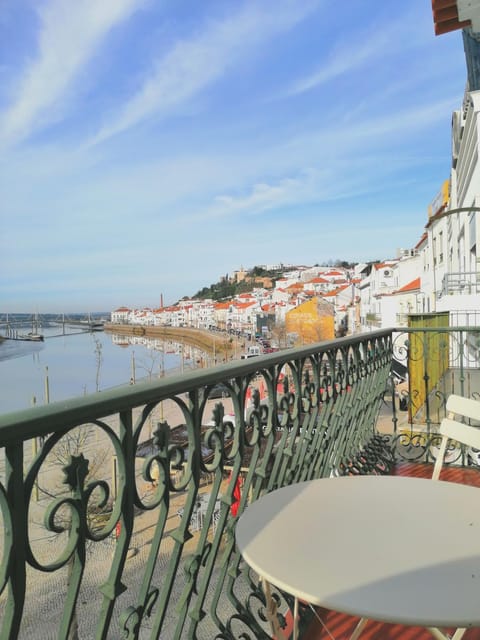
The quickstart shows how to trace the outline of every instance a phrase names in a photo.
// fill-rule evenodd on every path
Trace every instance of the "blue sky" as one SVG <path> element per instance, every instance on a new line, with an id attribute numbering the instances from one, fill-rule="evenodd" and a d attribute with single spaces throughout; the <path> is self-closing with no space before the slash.
<path id="1" fill-rule="evenodd" d="M 112 310 L 119 306 L 158 306 L 192 294 L 240 267 L 277 263 L 309 265 L 339 259 L 359 261 L 395 257 L 397 249 L 415 246 L 427 221 L 427 207 L 449 174 L 451 112 L 461 106 L 466 79 L 461 31 L 435 38 L 430 0 L 405 0 L 401 2 L 317 0 L 101 0 L 2 0 L 0 7 L 0 312 L 60 312 Z"/>

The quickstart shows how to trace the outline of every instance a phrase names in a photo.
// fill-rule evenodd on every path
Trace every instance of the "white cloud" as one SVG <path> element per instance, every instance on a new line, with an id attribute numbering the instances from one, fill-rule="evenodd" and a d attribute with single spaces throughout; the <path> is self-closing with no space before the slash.
<path id="1" fill-rule="evenodd" d="M 73 3 L 69 0 L 53 0 L 38 9 L 41 27 L 38 39 L 38 50 L 36 55 L 27 66 L 19 78 L 13 102 L 8 110 L 2 114 L 2 124 L 0 128 L 0 140 L 12 144 L 26 137 L 44 124 L 50 122 L 56 118 L 61 105 L 78 74 L 92 57 L 104 38 L 114 26 L 127 19 L 142 4 L 143 0 L 79 0 Z"/>
<path id="2" fill-rule="evenodd" d="M 376 65 L 379 61 L 423 44 L 425 40 L 424 33 L 411 26 L 408 39 L 405 39 L 405 23 L 411 22 L 411 16 L 405 15 L 388 24 L 374 24 L 369 30 L 362 33 L 350 34 L 346 37 L 340 38 L 330 52 L 319 64 L 317 69 L 295 82 L 287 91 L 287 95 L 294 95 L 306 92 L 324 84 L 340 76 L 353 72 L 371 63 Z"/>
<path id="3" fill-rule="evenodd" d="M 336 51 L 328 58 L 322 61 L 320 68 L 307 76 L 297 81 L 294 85 L 287 93 L 293 95 L 305 92 L 330 81 L 341 75 L 351 72 L 365 65 L 368 61 L 373 59 L 378 55 L 380 43 L 376 40 L 367 41 L 355 47 L 343 48 Z"/>
<path id="4" fill-rule="evenodd" d="M 190 99 L 224 75 L 238 60 L 252 55 L 252 50 L 259 45 L 264 46 L 268 40 L 293 27 L 307 16 L 318 4 L 318 0 L 306 2 L 287 0 L 274 2 L 247 4 L 234 14 L 223 20 L 211 20 L 195 35 L 190 39 L 177 42 L 171 51 L 154 64 L 150 75 L 144 83 L 140 91 L 129 100 L 117 116 L 112 116 L 108 122 L 89 143 L 96 144 L 133 126 L 152 116 L 160 117 L 170 113 L 176 108 Z"/>
<path id="5" fill-rule="evenodd" d="M 314 202 L 318 203 L 381 192 L 389 183 L 389 177 L 402 170 L 427 164 L 428 149 L 416 156 L 412 156 L 411 147 L 403 154 L 399 146 L 403 140 L 415 138 L 416 132 L 421 132 L 443 121 L 448 124 L 451 112 L 457 101 L 451 99 L 386 114 L 382 117 L 370 117 L 349 123 L 343 127 L 333 128 L 328 124 L 316 130 L 312 129 L 296 137 L 269 148 L 267 152 L 243 159 L 243 165 L 237 157 L 235 166 L 239 184 L 245 181 L 250 171 L 255 168 L 259 175 L 266 166 L 272 175 L 284 175 L 280 178 L 251 182 L 240 192 L 225 192 L 213 197 L 212 203 L 197 214 L 192 216 L 192 220 L 257 214 L 294 205 L 300 206 Z M 395 177 L 395 183 L 400 187 L 399 178 Z M 307 167 L 299 170 L 302 165 Z"/>
<path id="6" fill-rule="evenodd" d="M 143 291 L 171 293 L 171 298 L 192 293 L 234 267 L 271 261 L 312 261 L 340 257 L 363 259 L 362 252 L 390 252 L 398 242 L 407 246 L 421 232 L 426 207 L 450 166 L 450 111 L 462 104 L 464 55 L 452 56 L 453 44 L 439 38 L 433 46 L 412 51 L 409 26 L 401 25 L 409 34 L 393 43 L 366 39 L 367 27 L 378 15 L 368 10 L 361 26 L 346 17 L 344 30 L 330 29 L 328 41 L 316 40 L 316 32 L 328 28 L 328 9 L 309 14 L 323 1 L 284 0 L 208 2 L 197 4 L 195 14 L 181 25 L 181 40 L 176 32 L 187 4 L 172 2 L 125 26 L 126 38 L 106 37 L 110 25 L 116 25 L 141 3 L 128 0 L 70 3 L 73 15 L 49 14 L 67 2 L 42 0 L 40 48 L 32 53 L 28 26 L 10 57 L 20 71 L 28 54 L 32 63 L 19 75 L 18 94 L 6 115 L 3 133 L 14 141 L 39 132 L 0 159 L 0 189 L 8 232 L 0 240 L 0 258 L 12 300 L 22 288 L 26 311 L 41 290 L 48 307 L 48 287 L 74 285 L 89 302 L 101 290 L 106 299 L 114 288 L 122 291 L 122 303 L 130 304 Z M 83 113 L 85 93 L 80 91 L 99 54 L 111 64 L 108 83 L 98 83 L 101 69 L 88 76 L 88 98 L 95 106 L 88 121 L 71 118 L 63 126 L 42 131 L 40 126 L 62 116 Z M 294 100 L 265 104 L 261 97 L 285 86 L 301 66 L 305 74 L 303 92 Z M 340 89 L 334 81 L 328 91 L 308 93 L 308 81 L 321 83 L 345 73 Z M 106 144 L 85 147 L 77 143 L 87 128 Z M 137 57 L 130 59 L 132 37 L 139 34 L 146 39 Z M 92 8 L 95 26 L 85 26 L 87 6 Z M 317 62 L 331 60 L 330 71 L 318 71 Z M 125 87 L 141 87 L 137 95 L 124 95 Z M 180 111 L 197 114 L 195 118 L 178 120 Z M 393 218 L 406 224 L 398 231 L 391 228 Z M 80 294 L 61 293 L 77 304 Z M 363 82 L 371 66 L 373 82 Z M 123 103 L 114 103 L 121 89 Z M 123 17 L 113 13 L 119 5 Z M 156 52 L 148 59 L 143 51 Z"/>
<path id="7" fill-rule="evenodd" d="M 214 204 L 200 217 L 212 217 L 232 215 L 242 213 L 249 215 L 255 215 L 274 208 L 280 208 L 289 204 L 304 202 L 313 198 L 318 188 L 318 172 L 313 170 L 306 170 L 296 177 L 288 177 L 269 184 L 264 182 L 254 184 L 249 193 L 243 196 L 220 195 L 214 198 Z"/>

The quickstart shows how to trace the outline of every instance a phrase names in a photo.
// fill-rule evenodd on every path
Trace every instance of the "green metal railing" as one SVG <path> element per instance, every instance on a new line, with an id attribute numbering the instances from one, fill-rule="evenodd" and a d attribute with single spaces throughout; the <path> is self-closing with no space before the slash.
<path id="1" fill-rule="evenodd" d="M 448 327 L 421 327 L 397 330 L 393 335 L 393 351 L 394 363 L 389 396 L 393 399 L 393 433 L 392 446 L 398 459 L 413 461 L 434 462 L 440 445 L 440 439 L 437 434 L 439 424 L 446 414 L 446 404 L 449 394 L 454 394 L 480 400 L 480 326 L 452 326 Z M 451 441 L 447 458 L 450 463 L 476 465 L 480 464 L 480 457 Z M 398 378 L 399 362 L 405 371 L 404 380 Z"/>
<path id="2" fill-rule="evenodd" d="M 158 638 L 253 639 L 269 637 L 262 592 L 256 577 L 244 564 L 235 546 L 235 522 L 247 504 L 264 493 L 293 482 L 345 472 L 352 457 L 375 437 L 375 421 L 384 397 L 392 356 L 392 331 L 376 332 L 276 353 L 207 370 L 116 389 L 0 417 L 0 638 L 44 637 L 73 638 Z M 279 614 L 282 623 L 289 604 L 278 592 Z M 221 380 L 225 386 L 223 398 L 210 399 L 210 395 Z"/>

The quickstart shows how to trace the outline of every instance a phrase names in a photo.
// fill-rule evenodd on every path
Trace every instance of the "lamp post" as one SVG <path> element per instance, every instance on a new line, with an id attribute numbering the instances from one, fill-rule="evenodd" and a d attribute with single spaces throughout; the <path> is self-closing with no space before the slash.
<path id="1" fill-rule="evenodd" d="M 48 366 L 46 366 L 45 369 L 45 403 L 48 404 L 49 404 L 49 383 L 48 370 Z"/>
<path id="2" fill-rule="evenodd" d="M 131 384 L 135 384 L 136 380 L 136 374 L 135 357 L 135 353 L 132 349 L 131 368 L 131 377 L 130 382 Z"/>

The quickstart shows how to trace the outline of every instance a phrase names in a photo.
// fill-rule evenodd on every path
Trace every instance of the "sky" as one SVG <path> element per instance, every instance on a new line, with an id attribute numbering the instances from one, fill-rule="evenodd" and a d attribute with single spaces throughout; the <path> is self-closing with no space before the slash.
<path id="1" fill-rule="evenodd" d="M 337 260 L 358 262 L 395 258 L 398 248 L 413 248 L 420 238 L 427 221 L 427 208 L 451 170 L 451 112 L 461 107 L 467 78 L 461 31 L 435 37 L 430 0 L 383 2 L 379 0 L 201 0 L 0 0 L 0 312 L 52 313 L 110 311 L 120 307 L 157 307 L 193 294 L 238 269 L 272 264 L 315 265 Z"/>

